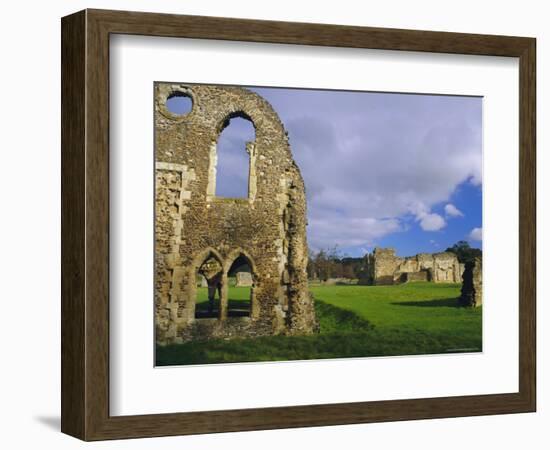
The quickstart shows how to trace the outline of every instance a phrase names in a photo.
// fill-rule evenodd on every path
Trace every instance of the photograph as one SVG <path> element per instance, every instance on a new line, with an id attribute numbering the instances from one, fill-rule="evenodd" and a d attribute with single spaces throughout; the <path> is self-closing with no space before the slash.
<path id="1" fill-rule="evenodd" d="M 550 287 L 543 278 L 550 269 L 550 187 L 550 151 L 550 126 L 550 87 L 550 67 L 550 29 L 546 2 L 462 2 L 449 8 L 434 0 L 382 2 L 266 2 L 206 0 L 31 2 L 23 0 L 2 5 L 2 39 L 2 227 L 3 371 L 1 448 L 69 450 L 287 450 L 381 449 L 432 450 L 537 450 L 549 448 L 550 389 L 543 389 L 550 367 Z"/>
<path id="2" fill-rule="evenodd" d="M 473 353 L 482 351 L 482 248 L 483 98 L 479 96 L 224 85 L 158 81 L 154 83 L 155 171 L 155 205 L 154 318 L 157 366 Z"/>

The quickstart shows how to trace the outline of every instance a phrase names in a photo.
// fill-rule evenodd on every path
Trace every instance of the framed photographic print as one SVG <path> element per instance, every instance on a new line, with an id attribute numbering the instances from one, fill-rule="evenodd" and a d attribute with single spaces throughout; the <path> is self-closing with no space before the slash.
<path id="1" fill-rule="evenodd" d="M 85 440 L 93 440 L 526 412 L 535 411 L 535 39 L 528 38 L 95 10 L 87 10 L 62 18 L 62 431 Z"/>

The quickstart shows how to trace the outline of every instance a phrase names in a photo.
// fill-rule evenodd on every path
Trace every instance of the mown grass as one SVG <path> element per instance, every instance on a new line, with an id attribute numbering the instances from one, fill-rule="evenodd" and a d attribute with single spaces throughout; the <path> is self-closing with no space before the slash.
<path id="1" fill-rule="evenodd" d="M 467 336 L 475 336 L 479 341 L 481 337 L 481 309 L 458 308 L 456 299 L 460 296 L 460 284 L 439 284 L 423 282 L 418 282 L 392 286 L 360 286 L 356 285 L 340 286 L 309 286 L 316 299 L 340 308 L 351 311 L 368 320 L 379 329 L 398 329 L 417 330 L 429 333 L 455 333 Z"/>
<path id="2" fill-rule="evenodd" d="M 460 290 L 460 284 L 411 283 L 397 286 L 310 286 L 316 300 L 315 307 L 320 326 L 320 333 L 312 336 L 270 336 L 251 339 L 214 340 L 157 347 L 157 365 L 174 365 L 259 361 L 298 360 L 355 357 L 408 355 L 472 351 L 481 351 L 481 309 L 466 309 L 455 306 Z M 232 288 L 229 293 L 231 302 L 248 301 L 249 288 Z M 206 292 L 199 291 L 198 302 L 206 301 Z"/>
<path id="3" fill-rule="evenodd" d="M 250 287 L 235 287 L 231 283 L 229 289 L 228 308 L 250 308 Z M 209 308 L 207 288 L 197 288 L 197 298 L 196 309 L 199 311 L 205 311 Z M 214 310 L 219 311 L 219 297 L 217 292 L 214 303 Z"/>

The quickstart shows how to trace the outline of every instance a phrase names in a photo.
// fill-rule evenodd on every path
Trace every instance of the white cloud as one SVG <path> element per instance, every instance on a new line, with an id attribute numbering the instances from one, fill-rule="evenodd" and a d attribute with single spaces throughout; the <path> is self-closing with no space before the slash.
<path id="1" fill-rule="evenodd" d="M 425 231 L 436 231 L 440 230 L 446 226 L 446 222 L 443 217 L 436 213 L 429 213 L 424 215 L 420 219 L 420 224 L 421 228 Z"/>
<path id="2" fill-rule="evenodd" d="M 445 214 L 449 217 L 462 217 L 465 215 L 457 208 L 452 204 L 450 203 L 444 206 Z"/>
<path id="3" fill-rule="evenodd" d="M 482 229 L 481 227 L 479 228 L 473 228 L 469 234 L 468 239 L 472 241 L 482 241 Z"/>
<path id="4" fill-rule="evenodd" d="M 341 248 L 358 246 L 366 248 L 373 245 L 374 241 L 379 238 L 391 233 L 402 231 L 403 228 L 399 220 L 391 219 L 355 218 L 349 219 L 344 217 L 336 218 L 330 220 L 320 219 L 310 219 L 308 222 L 308 227 L 311 233 L 308 243 L 312 249 L 318 250 L 336 245 Z"/>
<path id="5" fill-rule="evenodd" d="M 440 230 L 446 226 L 446 222 L 444 218 L 440 215 L 436 213 L 432 213 L 426 205 L 421 202 L 416 202 L 409 206 L 409 210 L 416 216 L 416 219 L 419 223 L 421 228 L 425 231 L 436 231 Z"/>
<path id="6" fill-rule="evenodd" d="M 451 197 L 461 183 L 481 186 L 481 100 L 472 98 L 413 95 L 375 94 L 362 95 L 329 91 L 272 89 L 255 89 L 270 102 L 282 120 L 288 133 L 291 149 L 306 184 L 308 219 L 308 239 L 310 246 L 325 247 L 335 245 L 369 246 L 369 241 L 379 239 L 397 231 L 404 232 L 411 221 L 411 215 L 423 230 L 431 232 L 443 229 L 459 209 L 435 213 L 432 208 L 450 203 Z"/>

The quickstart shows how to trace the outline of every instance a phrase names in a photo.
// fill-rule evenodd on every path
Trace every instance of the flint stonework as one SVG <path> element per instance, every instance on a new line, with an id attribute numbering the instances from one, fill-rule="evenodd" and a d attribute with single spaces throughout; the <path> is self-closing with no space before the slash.
<path id="1" fill-rule="evenodd" d="M 308 291 L 307 278 L 306 203 L 303 179 L 293 159 L 285 130 L 277 115 L 268 102 L 256 94 L 243 88 L 155 83 L 155 153 L 156 165 L 155 278 L 156 340 L 160 345 L 196 339 L 224 338 L 282 334 L 310 334 L 318 329 L 312 298 Z M 235 199 L 216 197 L 217 142 L 219 135 L 233 117 L 247 118 L 255 125 L 255 140 L 245 145 L 250 164 L 242 169 L 248 174 L 248 197 Z M 246 259 L 250 267 L 252 281 L 250 315 L 246 317 L 228 317 L 228 272 L 236 258 Z M 198 275 L 204 276 L 210 290 L 220 291 L 219 318 L 195 318 Z M 189 113 L 181 116 L 168 112 L 165 101 L 174 94 L 190 97 L 194 106 Z"/>

